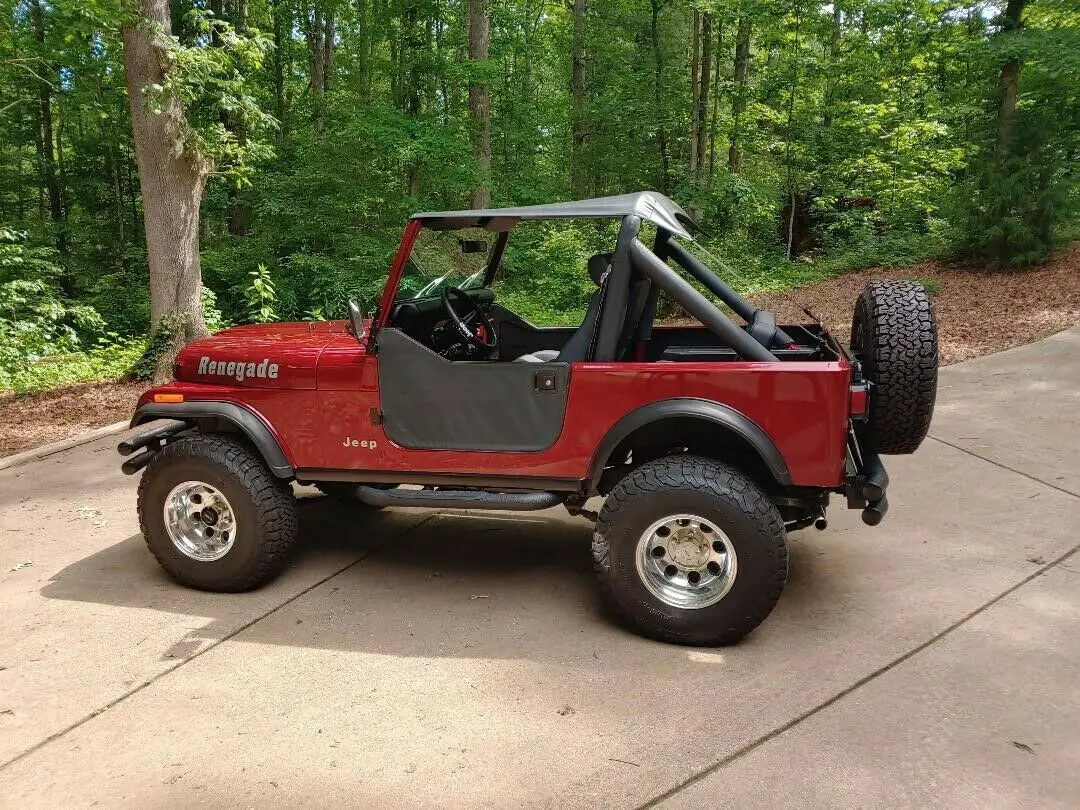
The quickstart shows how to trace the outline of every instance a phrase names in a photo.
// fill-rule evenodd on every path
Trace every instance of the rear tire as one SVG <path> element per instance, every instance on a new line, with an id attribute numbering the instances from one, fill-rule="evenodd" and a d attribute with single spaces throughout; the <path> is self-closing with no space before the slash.
<path id="1" fill-rule="evenodd" d="M 900 280 L 871 282 L 856 301 L 852 326 L 851 347 L 872 385 L 868 432 L 878 452 L 886 454 L 911 454 L 918 448 L 927 434 L 935 405 L 939 359 L 937 330 L 932 303 L 923 286 L 916 282 Z"/>
<path id="2" fill-rule="evenodd" d="M 680 454 L 645 463 L 624 477 L 613 489 L 599 514 L 592 547 L 594 566 L 602 594 L 618 616 L 636 632 L 661 641 L 694 645 L 729 645 L 738 641 L 764 621 L 779 599 L 787 577 L 788 559 L 783 522 L 773 503 L 747 476 L 710 459 Z"/>
<path id="3" fill-rule="evenodd" d="M 239 592 L 259 587 L 279 573 L 298 534 L 296 504 L 288 484 L 274 476 L 260 456 L 243 443 L 221 435 L 199 434 L 168 443 L 150 462 L 142 476 L 138 493 L 138 511 L 141 529 L 149 550 L 172 577 L 188 587 L 215 592 Z"/>

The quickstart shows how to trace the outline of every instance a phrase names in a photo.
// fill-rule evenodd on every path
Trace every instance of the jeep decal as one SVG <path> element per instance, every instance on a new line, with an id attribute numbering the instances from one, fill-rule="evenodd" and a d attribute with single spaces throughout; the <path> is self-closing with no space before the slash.
<path id="1" fill-rule="evenodd" d="M 377 440 L 359 440 L 347 435 L 344 440 L 341 446 L 374 450 L 377 446 Z"/>
<path id="2" fill-rule="evenodd" d="M 239 382 L 247 378 L 261 378 L 278 379 L 279 364 L 271 363 L 268 358 L 258 363 L 253 362 L 235 361 L 214 360 L 207 356 L 202 356 L 199 361 L 197 374 L 204 375 L 213 375 L 230 377 Z"/>

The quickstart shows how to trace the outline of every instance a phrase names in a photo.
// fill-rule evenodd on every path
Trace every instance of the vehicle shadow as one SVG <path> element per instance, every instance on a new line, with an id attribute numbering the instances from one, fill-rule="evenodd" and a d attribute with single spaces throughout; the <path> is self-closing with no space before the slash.
<path id="1" fill-rule="evenodd" d="M 300 499 L 301 538 L 289 567 L 275 582 L 249 594 L 215 594 L 191 590 L 172 581 L 155 562 L 138 534 L 74 563 L 57 573 L 40 591 L 46 598 L 182 614 L 209 620 L 173 643 L 163 658 L 183 659 L 243 628 L 245 640 L 276 645 L 335 649 L 401 656 L 517 657 L 523 645 L 554 645 L 548 654 L 560 658 L 572 650 L 556 650 L 571 630 L 587 644 L 612 634 L 629 635 L 603 606 L 593 578 L 589 549 L 592 527 L 586 520 L 524 515 L 455 512 L 419 513 L 408 510 L 372 512 L 360 506 L 317 497 Z M 814 576 L 814 552 L 806 550 L 807 543 L 791 545 L 793 574 L 778 612 L 797 614 L 807 602 L 823 598 Z"/>

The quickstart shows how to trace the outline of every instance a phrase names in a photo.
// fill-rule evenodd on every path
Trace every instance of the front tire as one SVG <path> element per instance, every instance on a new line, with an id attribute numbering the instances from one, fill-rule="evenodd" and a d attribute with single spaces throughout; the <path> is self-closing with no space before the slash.
<path id="1" fill-rule="evenodd" d="M 780 598 L 787 577 L 788 559 L 783 522 L 773 503 L 748 477 L 711 459 L 686 455 L 671 456 L 644 464 L 625 476 L 613 489 L 599 514 L 592 547 L 595 570 L 602 593 L 617 615 L 639 633 L 661 641 L 694 645 L 728 645 L 739 641 L 766 618 Z"/>
<path id="2" fill-rule="evenodd" d="M 150 462 L 142 476 L 138 494 L 138 511 L 141 529 L 149 550 L 172 577 L 188 587 L 215 592 L 239 592 L 256 588 L 278 575 L 298 534 L 297 508 L 288 484 L 274 477 L 261 457 L 239 441 L 220 435 L 199 434 L 167 444 Z"/>

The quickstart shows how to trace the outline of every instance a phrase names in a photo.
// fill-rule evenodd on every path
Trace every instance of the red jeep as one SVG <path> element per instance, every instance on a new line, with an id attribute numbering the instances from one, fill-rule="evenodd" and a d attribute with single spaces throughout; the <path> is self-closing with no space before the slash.
<path id="1" fill-rule="evenodd" d="M 766 618 L 781 594 L 787 574 L 786 532 L 811 526 L 823 528 L 829 495 L 837 492 L 873 526 L 885 516 L 888 479 L 878 453 L 913 453 L 928 431 L 936 392 L 937 340 L 932 306 L 921 285 L 905 281 L 872 282 L 856 301 L 850 349 L 816 323 L 778 325 L 769 313 L 756 309 L 698 259 L 684 210 L 661 194 L 637 194 L 543 206 L 417 214 L 406 228 L 377 309 L 368 321 L 351 300 L 347 321 L 264 324 L 231 328 L 185 347 L 177 360 L 174 381 L 143 394 L 131 424 L 171 420 L 119 445 L 126 474 L 145 469 L 137 496 L 141 527 L 150 550 L 169 573 L 187 586 L 214 591 L 240 591 L 259 586 L 279 572 L 298 533 L 292 481 L 377 507 L 538 510 L 560 505 L 595 522 L 592 551 L 600 587 L 617 614 L 638 631 L 661 640 L 707 645 L 734 643 Z M 594 255 L 584 267 L 596 288 L 579 327 L 538 328 L 496 301 L 493 289 L 510 235 L 522 221 L 578 218 L 620 221 L 613 252 Z M 485 240 L 460 239 L 459 266 L 417 284 L 417 241 L 471 228 L 493 233 L 489 252 Z M 694 326 L 656 324 L 659 300 L 675 304 L 698 321 Z M 487 259 L 475 273 L 465 269 L 469 255 L 483 251 Z M 585 508 L 591 497 L 604 498 L 598 514 Z"/>

